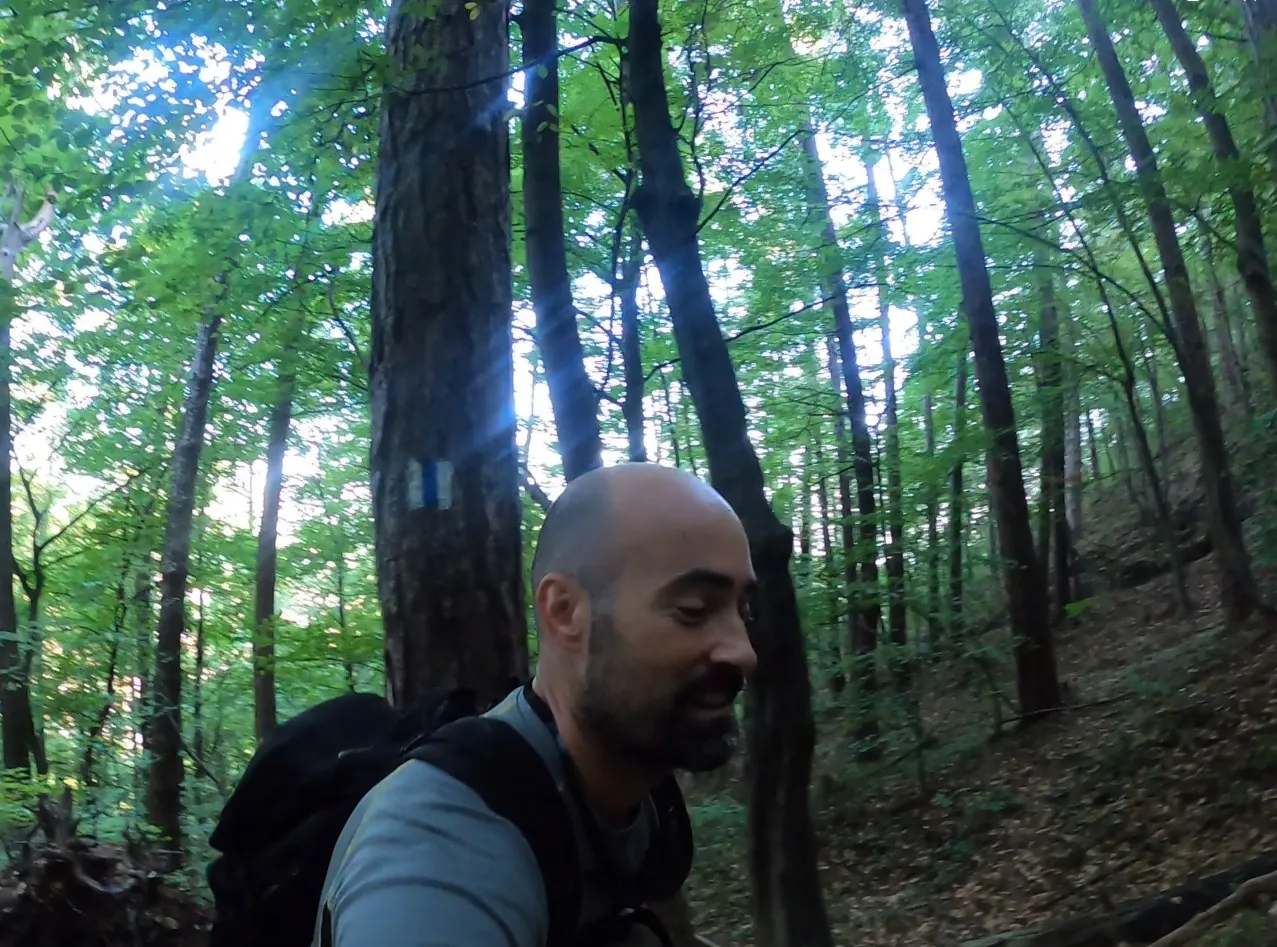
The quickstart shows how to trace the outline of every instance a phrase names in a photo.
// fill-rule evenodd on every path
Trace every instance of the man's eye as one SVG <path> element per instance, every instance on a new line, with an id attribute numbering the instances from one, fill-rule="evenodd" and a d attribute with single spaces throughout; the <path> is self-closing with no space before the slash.
<path id="1" fill-rule="evenodd" d="M 689 623 L 698 623 L 704 621 L 708 615 L 708 608 L 702 605 L 680 605 L 675 609 L 680 620 Z"/>

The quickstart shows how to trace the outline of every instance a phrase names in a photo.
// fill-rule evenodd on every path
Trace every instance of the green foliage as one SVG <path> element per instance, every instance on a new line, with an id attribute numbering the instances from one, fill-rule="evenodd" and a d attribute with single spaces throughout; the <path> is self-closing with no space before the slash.
<path id="1" fill-rule="evenodd" d="M 115 837 L 140 822 L 146 762 L 139 732 L 152 652 L 171 473 L 196 330 L 213 313 L 224 318 L 197 503 L 183 658 L 189 818 L 197 845 L 253 748 L 254 588 L 270 417 L 285 377 L 294 377 L 280 529 L 275 668 L 281 718 L 349 688 L 380 692 L 383 672 L 368 464 L 371 238 L 380 95 L 395 76 L 384 50 L 385 4 L 340 0 L 157 5 L 140 0 L 82 7 L 37 0 L 0 12 L 0 177 L 24 188 L 23 219 L 52 190 L 59 218 L 22 258 L 9 302 L 15 426 L 14 531 L 20 646 L 32 656 L 32 697 L 53 774 L 43 783 L 7 778 L 0 798 L 4 823 L 41 787 L 70 783 L 88 804 L 94 830 Z M 957 656 L 998 720 L 1013 649 L 993 620 L 1004 611 L 997 560 L 986 543 L 990 510 L 972 365 L 962 417 L 954 409 L 955 368 L 970 346 L 936 165 L 903 25 L 893 4 L 707 2 L 663 4 L 671 103 L 693 189 L 701 199 L 701 249 L 775 511 L 797 533 L 793 566 L 824 734 L 844 739 L 849 708 L 869 695 L 827 686 L 847 671 L 847 609 L 882 591 L 846 579 L 857 508 L 842 509 L 839 478 L 848 472 L 844 400 L 828 372 L 832 311 L 821 284 L 821 262 L 836 257 L 844 273 L 874 437 L 884 435 L 879 298 L 889 309 L 897 369 L 909 642 L 901 653 Z M 1087 498 L 1111 487 L 1098 478 L 1122 470 L 1119 339 L 1133 358 L 1137 409 L 1152 430 L 1161 411 L 1168 440 L 1191 433 L 1165 316 L 1139 188 L 1122 155 L 1111 105 L 1072 4 L 950 1 L 934 5 L 990 265 L 1030 501 L 1036 503 L 1040 418 L 1036 266 L 1050 270 L 1062 308 L 1065 371 L 1092 426 L 1099 471 L 1087 459 Z M 625 456 L 620 294 L 634 230 L 635 138 L 621 83 L 626 13 L 612 5 L 568 3 L 560 13 L 560 133 L 565 231 L 579 328 L 610 462 Z M 1114 0 L 1108 15 L 1124 27 L 1117 48 L 1141 103 L 1185 240 L 1211 241 L 1235 324 L 1256 338 L 1232 269 L 1230 184 L 1255 181 L 1266 226 L 1277 227 L 1258 91 L 1248 56 L 1232 4 L 1183 4 L 1243 153 L 1243 167 L 1222 168 L 1212 159 L 1184 81 L 1149 10 L 1128 0 Z M 706 473 L 705 453 L 655 268 L 642 258 L 638 294 L 648 456 Z M 521 457 L 535 483 L 553 497 L 562 482 L 548 397 L 536 354 L 525 267 L 517 110 L 498 101 L 511 116 L 516 334 Z M 965 476 L 961 616 L 947 602 L 949 478 L 960 463 Z M 699 835 L 740 863 L 745 828 L 740 810 L 718 802 L 694 809 Z M 838 242 L 831 248 L 813 206 L 801 142 L 810 126 L 822 161 Z M 1015 801 L 935 799 L 975 831 Z M 877 242 L 864 197 L 870 172 L 882 190 L 888 240 Z M 524 500 L 526 562 L 544 511 L 530 491 Z M 882 695 L 895 740 L 913 747 L 906 713 Z M 1209 293 L 1205 260 L 1192 254 L 1190 279 L 1201 300 Z M 1271 404 L 1258 393 L 1253 431 L 1272 432 Z M 1236 344 L 1256 389 L 1263 370 L 1240 335 Z M 1131 672 L 1125 683 L 1142 697 L 1162 690 Z M 940 542 L 929 545 L 927 504 L 935 506 Z M 1091 597 L 1068 606 L 1075 620 L 1098 607 Z M 1277 556 L 1277 538 L 1261 532 L 1255 548 Z M 942 640 L 930 640 L 927 616 L 941 616 Z M 930 564 L 938 566 L 938 601 L 926 585 Z"/>

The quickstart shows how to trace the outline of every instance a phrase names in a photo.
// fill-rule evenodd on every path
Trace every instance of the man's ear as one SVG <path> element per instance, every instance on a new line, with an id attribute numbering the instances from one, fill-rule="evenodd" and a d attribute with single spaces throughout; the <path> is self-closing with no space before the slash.
<path id="1" fill-rule="evenodd" d="M 550 573 L 543 577 L 534 592 L 534 602 L 542 634 L 550 638 L 560 647 L 570 651 L 579 650 L 585 646 L 589 622 L 584 610 L 589 609 L 585 592 L 574 579 L 561 573 Z"/>

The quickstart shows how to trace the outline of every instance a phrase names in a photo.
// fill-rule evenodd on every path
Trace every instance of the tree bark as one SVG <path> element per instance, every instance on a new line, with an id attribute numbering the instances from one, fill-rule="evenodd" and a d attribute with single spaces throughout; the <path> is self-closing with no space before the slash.
<path id="1" fill-rule="evenodd" d="M 1237 269 L 1250 299 L 1265 363 L 1273 389 L 1277 392 L 1277 297 L 1270 272 L 1258 206 L 1245 164 L 1234 141 L 1228 121 L 1219 106 L 1207 68 L 1184 27 L 1173 0 L 1150 0 L 1177 59 L 1185 72 L 1190 90 L 1210 140 L 1215 157 L 1229 176 L 1229 193 L 1233 204 L 1237 255 Z"/>
<path id="2" fill-rule="evenodd" d="M 671 388 L 668 377 L 663 370 L 658 372 L 661 381 L 666 411 L 666 423 L 668 428 L 671 445 L 671 449 L 674 466 L 678 468 L 682 468 L 682 454 L 678 437 L 678 430 L 677 417 L 673 407 L 671 395 Z"/>
<path id="3" fill-rule="evenodd" d="M 1100 465 L 1097 444 L 1097 440 L 1090 411 L 1085 412 L 1084 420 L 1087 431 L 1091 468 L 1091 478 L 1098 483 L 1101 477 Z"/>
<path id="4" fill-rule="evenodd" d="M 622 325 L 622 352 L 625 394 L 623 408 L 628 440 L 628 457 L 631 462 L 646 462 L 644 397 L 645 393 L 645 379 L 642 360 L 640 313 L 638 303 L 638 288 L 642 262 L 642 238 L 637 226 L 632 224 L 630 244 L 622 266 L 620 297 Z"/>
<path id="5" fill-rule="evenodd" d="M 1041 502 L 1045 510 L 1043 538 L 1039 543 L 1045 554 L 1040 556 L 1049 592 L 1053 590 L 1051 618 L 1057 624 L 1063 621 L 1070 598 L 1069 554 L 1070 540 L 1065 508 L 1065 456 L 1063 380 L 1058 308 L 1053 277 L 1044 253 L 1039 249 L 1036 254 L 1041 309 L 1040 348 L 1041 391 L 1043 402 L 1041 473 L 1042 489 Z M 1050 573 L 1054 573 L 1055 585 L 1050 584 Z"/>
<path id="6" fill-rule="evenodd" d="M 152 672 L 154 643 L 152 633 L 153 610 L 151 598 L 154 565 L 149 548 L 134 577 L 132 598 L 135 653 L 135 712 L 133 724 L 137 732 L 136 761 L 134 775 L 134 790 L 141 797 L 146 793 L 148 759 L 152 758 L 151 734 L 152 730 L 151 719 L 152 697 L 149 676 Z"/>
<path id="7" fill-rule="evenodd" d="M 819 260 L 822 295 L 832 313 L 837 355 L 835 386 L 847 402 L 859 519 L 854 551 L 855 573 L 849 594 L 853 675 L 859 684 L 861 711 L 856 733 L 863 758 L 879 754 L 876 714 L 872 704 L 876 683 L 877 632 L 881 616 L 878 586 L 876 504 L 872 445 L 866 418 L 865 400 L 857 359 L 840 250 L 832 218 L 826 186 L 810 119 L 800 137 L 805 158 L 806 197 L 810 216 L 819 223 Z"/>
<path id="8" fill-rule="evenodd" d="M 151 694 L 150 739 L 151 758 L 146 799 L 148 821 L 160 831 L 176 861 L 182 849 L 181 808 L 183 769 L 181 757 L 182 639 L 186 627 L 185 610 L 197 479 L 209 408 L 213 372 L 222 315 L 212 313 L 199 328 L 183 412 L 182 424 L 172 463 L 165 536 L 161 564 L 161 589 L 154 678 Z M 222 303 L 220 298 L 214 304 L 215 309 Z"/>
<path id="9" fill-rule="evenodd" d="M 0 767 L 29 774 L 33 758 L 39 767 L 48 770 L 42 747 L 38 744 L 27 669 L 29 665 L 23 651 L 17 620 L 13 586 L 14 577 L 12 507 L 12 474 L 9 460 L 13 447 L 11 391 L 11 328 L 18 315 L 17 296 L 13 282 L 18 259 L 23 249 L 36 240 L 54 219 L 54 201 L 48 195 L 33 219 L 23 222 L 24 191 L 15 185 L 9 188 L 10 212 L 7 219 L 0 218 L 0 457 L 4 458 L 0 468 L 0 745 Z"/>
<path id="10" fill-rule="evenodd" d="M 1076 354 L 1076 326 L 1067 301 L 1063 307 L 1062 346 L 1066 353 L 1062 360 L 1064 392 L 1065 454 L 1065 504 L 1067 523 L 1072 541 L 1075 546 L 1082 535 L 1084 512 L 1083 502 L 1084 488 L 1081 409 L 1080 404 L 1080 380 Z"/>
<path id="11" fill-rule="evenodd" d="M 965 538 L 964 526 L 970 510 L 964 510 L 964 471 L 965 449 L 961 443 L 966 427 L 966 394 L 968 355 L 965 345 L 959 354 L 955 373 L 953 439 L 956 456 L 950 471 L 949 504 L 947 522 L 949 566 L 948 585 L 947 634 L 951 642 L 958 642 L 962 627 L 964 572 L 963 566 Z"/>
<path id="12" fill-rule="evenodd" d="M 1258 604 L 1258 596 L 1242 531 L 1218 408 L 1214 382 L 1195 301 L 1178 240 L 1168 198 L 1160 176 L 1157 161 L 1142 124 L 1132 92 L 1094 0 L 1077 0 L 1090 40 L 1100 62 L 1123 135 L 1144 189 L 1149 219 L 1159 251 L 1175 324 L 1175 346 L 1199 447 L 1209 521 L 1221 582 L 1221 597 L 1228 621 L 1235 624 L 1247 618 Z"/>
<path id="13" fill-rule="evenodd" d="M 602 465 L 596 394 L 584 366 L 565 247 L 559 137 L 559 88 L 555 0 L 525 0 L 520 18 L 524 63 L 537 67 L 525 69 L 525 109 L 522 124 L 524 218 L 526 230 L 525 242 L 531 300 L 536 316 L 537 340 L 542 354 L 565 477 L 569 482 L 586 471 Z"/>
<path id="14" fill-rule="evenodd" d="M 657 0 L 633 0 L 630 9 L 631 88 L 642 182 L 636 194 L 636 207 L 665 291 L 684 376 L 700 418 L 712 484 L 737 511 L 748 535 L 759 584 L 757 617 L 751 629 L 760 667 L 747 694 L 747 729 L 750 800 L 750 856 L 759 947 L 831 947 L 832 939 L 817 869 L 817 846 L 808 800 L 815 734 L 804 639 L 788 565 L 793 545 L 792 532 L 778 521 L 766 497 L 762 471 L 749 438 L 746 413 L 726 345 L 719 330 L 697 243 L 699 204 L 686 182 L 664 82 L 662 42 Z"/>
<path id="15" fill-rule="evenodd" d="M 992 438 L 989 467 L 991 500 L 999 527 L 1000 549 L 1012 631 L 1016 639 L 1016 662 L 1021 714 L 1034 721 L 1061 704 L 1046 592 L 1034 548 L 1020 460 L 1014 413 L 973 194 L 926 0 L 901 0 L 939 161 L 946 212 L 952 232 L 966 321 L 969 326 L 984 423 Z"/>
<path id="16" fill-rule="evenodd" d="M 1228 302 L 1224 287 L 1216 268 L 1211 235 L 1203 228 L 1201 235 L 1201 246 L 1210 289 L 1213 325 L 1220 372 L 1227 398 L 1226 404 L 1230 403 L 1241 410 L 1245 418 L 1253 418 L 1253 412 L 1249 388 L 1238 355 L 1238 349 L 1233 340 Z"/>
<path id="17" fill-rule="evenodd" d="M 831 514 L 827 475 L 825 474 L 821 439 L 818 435 L 814 440 L 816 463 L 821 472 L 818 481 L 818 511 L 825 564 L 825 580 L 828 584 L 829 630 L 826 652 L 825 683 L 831 696 L 838 697 L 846 687 L 846 675 L 843 668 L 841 643 L 843 636 L 838 564 L 831 521 Z"/>
<path id="18" fill-rule="evenodd" d="M 266 479 L 263 494 L 263 509 L 257 543 L 255 587 L 255 633 L 253 643 L 253 678 L 255 735 L 259 743 L 267 738 L 277 726 L 275 655 L 275 594 L 277 579 L 277 539 L 283 480 L 283 465 L 291 419 L 296 376 L 296 351 L 304 326 L 299 322 L 286 341 L 281 357 L 274 404 L 269 418 Z"/>
<path id="19" fill-rule="evenodd" d="M 406 0 L 396 0 L 387 20 L 387 54 L 405 78 L 387 87 L 382 104 L 373 245 L 372 344 L 370 363 L 371 473 L 379 590 L 385 633 L 385 668 L 388 698 L 397 707 L 410 706 L 434 687 L 467 684 L 484 704 L 504 695 L 509 678 L 527 673 L 527 641 L 513 373 L 508 130 L 503 112 L 493 104 L 505 100 L 508 66 L 508 6 L 481 2 L 474 17 L 463 0 L 443 0 L 426 11 Z"/>
<path id="20" fill-rule="evenodd" d="M 895 381 L 895 364 L 891 344 L 889 304 L 886 293 L 889 239 L 882 220 L 879 196 L 873 172 L 874 156 L 870 151 L 864 161 L 868 175 L 866 207 L 874 233 L 877 271 L 879 323 L 883 356 L 883 380 L 885 395 L 882 465 L 885 469 L 886 493 L 886 525 L 885 562 L 887 577 L 889 637 L 897 655 L 893 663 L 898 687 L 907 688 L 910 674 L 910 662 L 906 654 L 908 644 L 904 557 L 903 489 L 901 478 L 897 396 Z"/>
<path id="21" fill-rule="evenodd" d="M 12 472 L 8 459 L 12 452 L 11 368 L 10 333 L 17 306 L 12 284 L 0 279 L 0 453 L 6 460 L 0 467 L 0 735 L 3 741 L 3 768 L 27 775 L 36 749 L 31 744 L 30 736 L 34 731 L 30 692 L 17 622 L 13 583 Z"/>
<path id="22" fill-rule="evenodd" d="M 1262 103 L 1270 172 L 1277 183 L 1277 3 L 1272 0 L 1237 0 L 1255 63 L 1258 68 L 1253 88 L 1257 89 Z"/>

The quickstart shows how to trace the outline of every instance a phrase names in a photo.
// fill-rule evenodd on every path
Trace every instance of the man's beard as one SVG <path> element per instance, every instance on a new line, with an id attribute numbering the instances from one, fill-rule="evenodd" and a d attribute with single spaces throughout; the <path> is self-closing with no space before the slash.
<path id="1" fill-rule="evenodd" d="M 695 714 L 696 701 L 708 695 L 737 695 L 744 684 L 740 671 L 727 664 L 713 664 L 672 695 L 656 698 L 643 695 L 663 692 L 653 688 L 644 689 L 646 682 L 634 680 L 621 653 L 624 646 L 608 615 L 597 615 L 592 623 L 586 676 L 578 716 L 579 725 L 611 753 L 658 769 L 679 769 L 700 774 L 722 767 L 733 757 L 738 744 L 738 723 L 733 712 L 700 719 Z"/>

